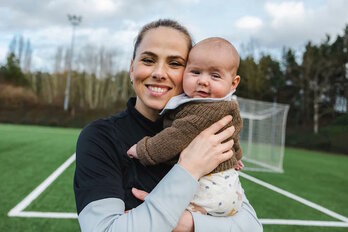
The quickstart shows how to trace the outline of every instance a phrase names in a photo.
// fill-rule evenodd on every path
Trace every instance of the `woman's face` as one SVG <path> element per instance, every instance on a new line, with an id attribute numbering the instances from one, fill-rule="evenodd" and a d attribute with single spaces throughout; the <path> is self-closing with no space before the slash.
<path id="1" fill-rule="evenodd" d="M 146 117 L 152 120 L 157 120 L 159 110 L 163 109 L 170 98 L 181 93 L 182 93 L 182 79 L 188 53 L 188 41 L 185 35 L 181 32 L 168 27 L 158 27 L 158 28 L 147 31 L 137 49 L 134 60 L 132 60 L 130 68 L 130 77 L 133 83 L 133 87 L 137 96 L 135 108 Z"/>

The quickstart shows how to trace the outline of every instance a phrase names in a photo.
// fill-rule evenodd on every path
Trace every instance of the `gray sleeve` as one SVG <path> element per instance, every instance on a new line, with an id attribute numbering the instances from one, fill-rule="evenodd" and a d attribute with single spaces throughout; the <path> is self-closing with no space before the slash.
<path id="1" fill-rule="evenodd" d="M 78 217 L 80 225 L 82 231 L 90 232 L 107 231 L 111 232 L 118 231 L 128 231 L 126 232 L 141 231 L 145 232 L 150 231 L 172 231 L 176 226 L 181 215 L 193 197 L 199 185 L 198 183 L 187 171 L 177 164 L 171 170 L 160 182 L 152 192 L 147 196 L 142 204 L 125 214 L 124 215 L 125 206 L 123 201 L 117 198 L 108 198 L 95 201 L 88 204 L 81 212 Z"/>
<path id="2" fill-rule="evenodd" d="M 197 213 L 192 213 L 194 221 L 195 232 L 208 232 L 212 231 L 221 232 L 262 232 L 263 230 L 262 225 L 258 219 L 256 213 L 246 197 L 243 193 L 243 200 L 242 207 L 234 216 L 228 217 L 215 217 L 204 215 Z"/>

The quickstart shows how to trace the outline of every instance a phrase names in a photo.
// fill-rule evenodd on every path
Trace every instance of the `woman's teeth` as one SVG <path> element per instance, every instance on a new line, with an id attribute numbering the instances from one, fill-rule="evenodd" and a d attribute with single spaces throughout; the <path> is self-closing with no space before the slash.
<path id="1" fill-rule="evenodd" d="M 167 88 L 163 88 L 150 86 L 148 88 L 152 91 L 158 93 L 163 93 L 167 91 Z"/>

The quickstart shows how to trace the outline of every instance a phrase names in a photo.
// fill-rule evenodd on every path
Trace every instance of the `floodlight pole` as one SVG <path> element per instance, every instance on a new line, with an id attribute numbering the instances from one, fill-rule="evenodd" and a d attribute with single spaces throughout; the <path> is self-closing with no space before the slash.
<path id="1" fill-rule="evenodd" d="M 68 19 L 72 26 L 72 36 L 71 43 L 70 56 L 68 64 L 68 69 L 66 85 L 65 93 L 64 106 L 64 110 L 66 111 L 68 110 L 69 102 L 70 89 L 71 77 L 71 73 L 73 56 L 74 44 L 75 36 L 75 32 L 76 26 L 77 26 L 81 23 L 82 17 L 80 16 L 72 15 L 68 14 Z"/>

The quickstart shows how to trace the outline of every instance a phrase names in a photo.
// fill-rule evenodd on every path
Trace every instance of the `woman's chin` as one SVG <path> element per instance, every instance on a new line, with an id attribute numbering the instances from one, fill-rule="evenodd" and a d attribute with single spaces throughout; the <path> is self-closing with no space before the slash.
<path id="1" fill-rule="evenodd" d="M 148 102 L 148 107 L 152 109 L 152 110 L 156 110 L 158 111 L 162 110 L 165 106 L 169 99 L 167 100 L 168 99 L 162 100 L 163 99 L 158 99 L 156 100 L 152 100 Z"/>
<path id="2" fill-rule="evenodd" d="M 165 106 L 172 96 L 173 94 L 169 92 L 165 93 L 167 94 L 154 95 L 150 95 L 149 99 L 148 97 L 147 105 L 148 107 L 153 109 L 156 110 L 162 110 Z"/>

